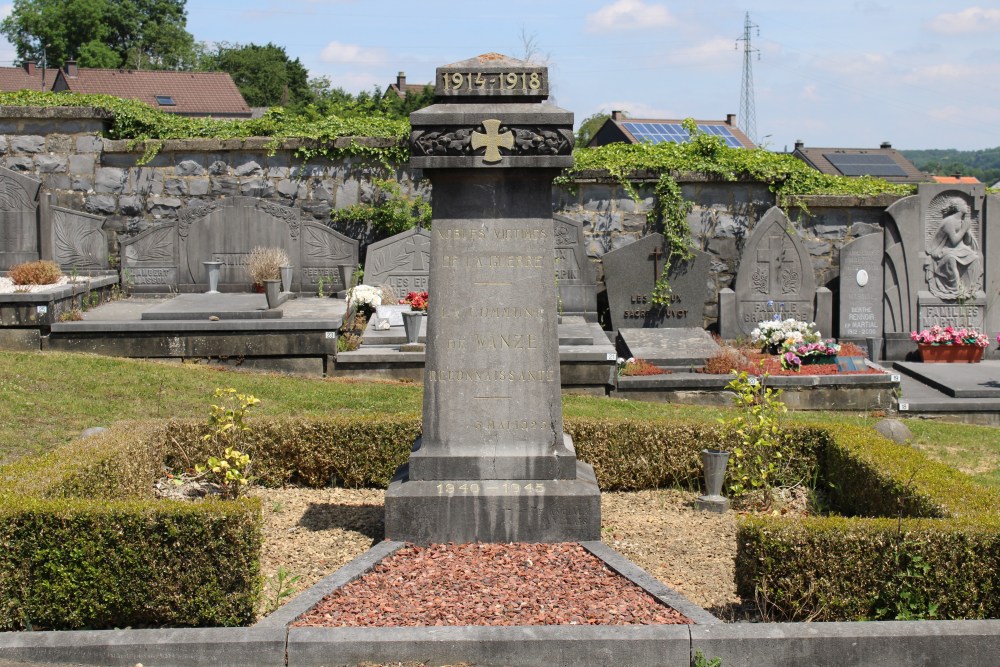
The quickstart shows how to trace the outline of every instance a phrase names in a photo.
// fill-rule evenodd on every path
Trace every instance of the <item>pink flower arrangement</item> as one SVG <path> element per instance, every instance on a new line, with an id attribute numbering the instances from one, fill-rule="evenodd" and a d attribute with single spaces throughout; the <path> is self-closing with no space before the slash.
<path id="1" fill-rule="evenodd" d="M 799 343 L 788 346 L 788 350 L 799 357 L 816 356 L 835 356 L 839 353 L 840 347 L 832 338 L 825 341 L 813 343 Z"/>
<path id="2" fill-rule="evenodd" d="M 791 351 L 788 351 L 783 354 L 781 358 L 781 367 L 787 370 L 800 370 L 802 363 L 801 358 Z"/>
<path id="3" fill-rule="evenodd" d="M 910 332 L 911 339 L 919 344 L 934 345 L 973 345 L 986 348 L 989 344 L 989 340 L 987 336 L 973 328 L 961 328 L 957 329 L 951 326 L 943 327 L 935 325 L 927 329 Z M 997 340 L 1000 342 L 1000 335 Z"/>
<path id="4" fill-rule="evenodd" d="M 412 310 L 417 311 L 427 311 L 429 300 L 428 292 L 423 291 L 421 292 L 409 292 L 406 297 L 399 301 L 400 304 L 406 304 L 410 305 Z"/>

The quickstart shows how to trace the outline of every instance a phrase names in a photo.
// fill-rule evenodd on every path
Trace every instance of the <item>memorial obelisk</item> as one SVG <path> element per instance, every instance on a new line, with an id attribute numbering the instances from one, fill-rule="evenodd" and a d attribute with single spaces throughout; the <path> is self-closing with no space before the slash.
<path id="1" fill-rule="evenodd" d="M 389 486 L 386 498 L 386 538 L 423 544 L 447 542 L 550 542 L 600 540 L 600 496 L 591 466 L 578 461 L 562 422 L 551 187 L 552 179 L 572 163 L 573 114 L 543 102 L 549 93 L 547 68 L 496 54 L 487 54 L 437 69 L 435 104 L 411 114 L 411 164 L 432 181 L 433 211 L 422 435 Z"/>

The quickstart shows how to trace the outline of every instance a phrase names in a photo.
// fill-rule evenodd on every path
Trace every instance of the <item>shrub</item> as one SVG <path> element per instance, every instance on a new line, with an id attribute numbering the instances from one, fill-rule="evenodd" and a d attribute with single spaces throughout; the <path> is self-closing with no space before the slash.
<path id="1" fill-rule="evenodd" d="M 274 247 L 255 247 L 247 254 L 245 268 L 252 282 L 256 284 L 262 284 L 266 280 L 275 280 L 280 278 L 280 267 L 289 265 L 290 261 L 288 255 L 282 248 Z"/>
<path id="2" fill-rule="evenodd" d="M 40 260 L 13 265 L 8 272 L 8 276 L 15 285 L 48 285 L 56 283 L 63 274 L 59 265 L 52 261 L 46 260 Z"/>

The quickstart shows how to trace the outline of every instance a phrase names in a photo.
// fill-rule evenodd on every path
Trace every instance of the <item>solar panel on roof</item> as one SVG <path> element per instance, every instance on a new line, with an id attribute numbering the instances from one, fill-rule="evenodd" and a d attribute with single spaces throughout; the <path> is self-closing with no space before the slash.
<path id="1" fill-rule="evenodd" d="M 865 175 L 880 177 L 907 177 L 906 171 L 888 155 L 882 154 L 857 154 L 835 153 L 824 153 L 823 156 L 845 176 L 861 176 Z"/>
<path id="2" fill-rule="evenodd" d="M 651 143 L 655 144 L 664 142 L 683 143 L 690 140 L 690 136 L 680 123 L 632 122 L 623 122 L 623 126 L 639 143 Z M 732 133 L 727 126 L 710 124 L 698 124 L 698 129 L 708 134 L 722 138 L 728 146 L 737 148 L 742 147 L 742 143 Z"/>

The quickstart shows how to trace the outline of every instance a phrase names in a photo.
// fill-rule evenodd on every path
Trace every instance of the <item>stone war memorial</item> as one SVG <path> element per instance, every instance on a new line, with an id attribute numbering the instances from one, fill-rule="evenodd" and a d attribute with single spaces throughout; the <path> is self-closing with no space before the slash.
<path id="1" fill-rule="evenodd" d="M 600 540 L 600 495 L 592 467 L 577 460 L 571 439 L 563 430 L 560 391 L 554 225 L 551 208 L 551 180 L 571 162 L 573 113 L 540 103 L 548 97 L 548 69 L 497 54 L 488 54 L 436 69 L 436 104 L 411 114 L 411 166 L 422 169 L 434 188 L 429 287 L 435 301 L 428 318 L 422 433 L 409 458 L 391 481 L 385 500 L 386 538 L 420 544 L 454 542 L 555 542 Z"/>

